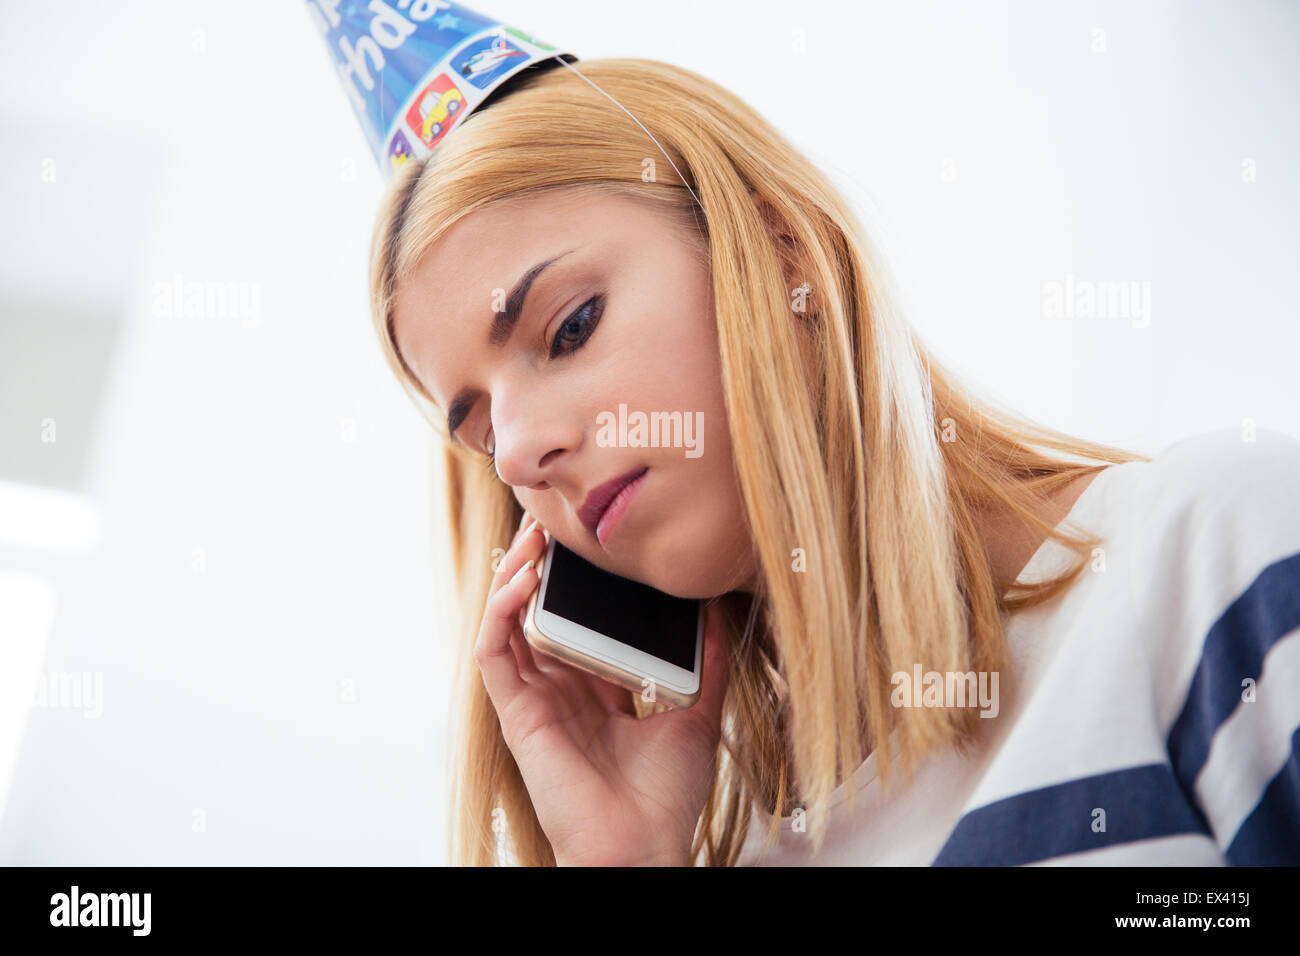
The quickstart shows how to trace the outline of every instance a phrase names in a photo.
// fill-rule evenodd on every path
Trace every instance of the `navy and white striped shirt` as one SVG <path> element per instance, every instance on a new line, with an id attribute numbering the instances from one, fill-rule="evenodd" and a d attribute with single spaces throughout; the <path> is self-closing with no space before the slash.
<path id="1" fill-rule="evenodd" d="M 1065 520 L 1105 538 L 1092 566 L 1067 593 L 1044 605 L 1006 617 L 1013 672 L 999 681 L 998 710 L 979 745 L 966 755 L 932 754 L 919 762 L 910 785 L 896 762 L 888 789 L 882 790 L 873 754 L 834 795 L 828 837 L 820 857 L 812 858 L 806 818 L 785 817 L 770 849 L 762 846 L 768 819 L 757 811 L 740 865 L 1300 865 L 1300 440 L 1276 431 L 1224 429 L 1181 440 L 1149 461 L 1110 466 L 1087 486 Z M 1042 580 L 1066 567 L 1072 554 L 1049 539 L 1019 575 L 1020 582 Z"/>

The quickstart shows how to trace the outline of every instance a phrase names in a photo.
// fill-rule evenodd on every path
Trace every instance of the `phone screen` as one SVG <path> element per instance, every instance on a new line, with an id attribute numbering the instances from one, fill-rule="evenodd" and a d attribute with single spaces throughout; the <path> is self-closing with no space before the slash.
<path id="1" fill-rule="evenodd" d="M 699 608 L 698 600 L 672 596 L 649 586 L 611 573 L 587 561 L 555 540 L 548 583 L 542 602 L 543 609 L 689 671 L 694 670 Z"/>

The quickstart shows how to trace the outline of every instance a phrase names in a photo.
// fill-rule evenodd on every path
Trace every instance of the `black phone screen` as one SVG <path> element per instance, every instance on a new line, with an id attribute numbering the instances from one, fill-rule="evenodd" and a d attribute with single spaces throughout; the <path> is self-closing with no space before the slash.
<path id="1" fill-rule="evenodd" d="M 611 573 L 587 561 L 555 540 L 547 586 L 542 602 L 543 609 L 689 671 L 694 669 L 699 600 L 677 597 Z"/>

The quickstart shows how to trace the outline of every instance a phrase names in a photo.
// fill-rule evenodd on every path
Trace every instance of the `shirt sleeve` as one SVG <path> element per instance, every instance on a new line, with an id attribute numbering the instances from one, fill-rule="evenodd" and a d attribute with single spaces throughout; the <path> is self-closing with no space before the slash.
<path id="1" fill-rule="evenodd" d="M 1166 454 L 1164 502 L 1151 507 L 1162 514 L 1163 545 L 1154 547 L 1149 559 L 1160 566 L 1151 579 L 1167 617 L 1154 673 L 1172 715 L 1166 740 L 1170 762 L 1182 789 L 1230 865 L 1300 865 L 1300 502 L 1300 440 L 1277 431 L 1245 432 L 1227 429 L 1179 443 Z"/>

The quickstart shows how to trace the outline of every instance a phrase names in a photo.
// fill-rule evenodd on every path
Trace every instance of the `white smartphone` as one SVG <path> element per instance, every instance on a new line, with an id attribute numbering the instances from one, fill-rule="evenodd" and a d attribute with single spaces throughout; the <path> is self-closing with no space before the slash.
<path id="1" fill-rule="evenodd" d="M 664 702 L 675 708 L 687 708 L 698 700 L 701 683 L 705 620 L 705 601 L 680 598 L 606 571 L 569 550 L 548 534 L 540 581 L 528 603 L 523 634 L 533 647 L 604 679 L 639 693 L 648 701 Z"/>

